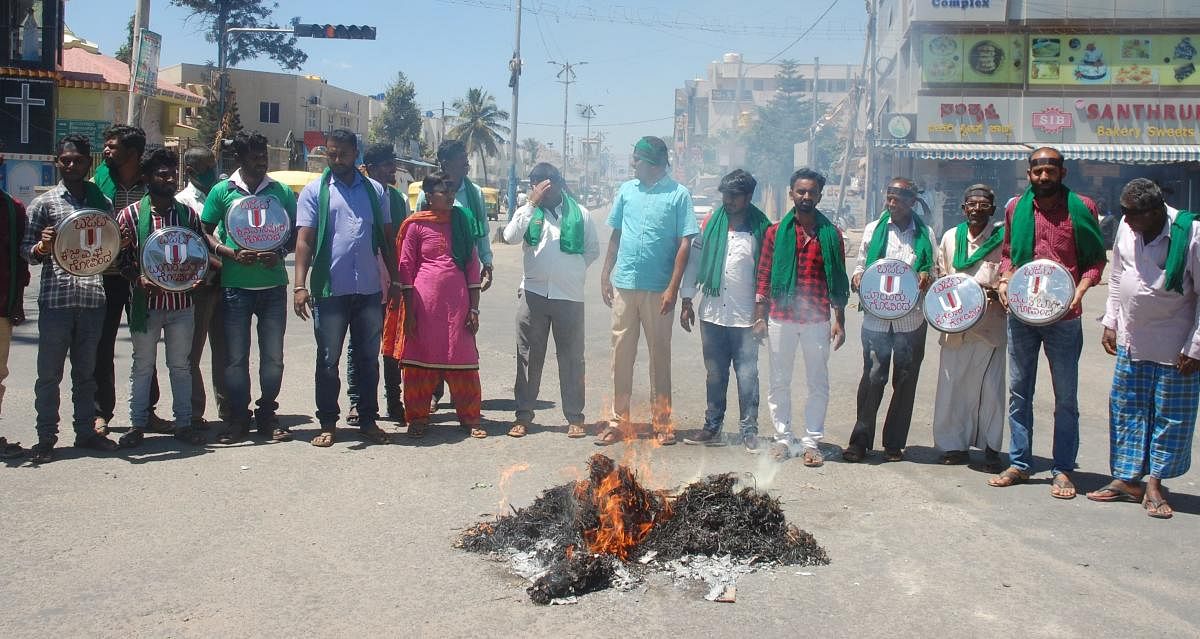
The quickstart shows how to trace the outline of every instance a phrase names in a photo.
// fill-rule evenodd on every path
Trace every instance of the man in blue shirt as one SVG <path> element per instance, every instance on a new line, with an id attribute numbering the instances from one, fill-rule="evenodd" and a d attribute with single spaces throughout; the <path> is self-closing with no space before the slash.
<path id="1" fill-rule="evenodd" d="M 328 168 L 319 179 L 305 186 L 298 199 L 294 310 L 303 319 L 307 319 L 311 308 L 317 345 L 315 392 L 320 433 L 310 442 L 315 446 L 328 447 L 334 443 L 339 412 L 338 399 L 341 384 L 338 367 L 347 330 L 356 346 L 355 367 L 361 393 L 357 407 L 359 434 L 372 443 L 387 444 L 391 438 L 377 426 L 378 402 L 379 354 L 383 320 L 383 301 L 392 289 L 399 291 L 394 244 L 387 239 L 396 237 L 390 218 L 389 197 L 381 184 L 363 175 L 356 168 L 358 149 L 356 136 L 348 130 L 334 130 L 328 140 Z M 390 280 L 384 282 L 377 263 L 381 254 Z"/>
<path id="2" fill-rule="evenodd" d="M 633 371 L 640 332 L 646 332 L 650 363 L 652 422 L 657 442 L 662 445 L 675 444 L 675 438 L 671 421 L 671 389 L 670 348 L 674 307 L 688 258 L 692 237 L 699 232 L 689 191 L 667 175 L 669 165 L 667 145 L 658 137 L 646 136 L 634 146 L 632 163 L 635 179 L 621 185 L 611 209 L 607 224 L 613 229 L 601 277 L 602 298 L 612 308 L 613 382 L 613 418 L 596 440 L 596 445 L 607 446 L 632 436 L 630 413 Z"/>

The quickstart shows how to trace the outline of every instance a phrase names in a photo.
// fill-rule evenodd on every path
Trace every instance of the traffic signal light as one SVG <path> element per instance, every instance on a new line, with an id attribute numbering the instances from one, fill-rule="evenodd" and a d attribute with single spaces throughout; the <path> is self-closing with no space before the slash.
<path id="1" fill-rule="evenodd" d="M 296 23 L 294 27 L 294 36 L 299 37 L 306 37 L 332 39 L 359 39 L 376 40 L 376 27 L 364 25 L 342 25 L 322 24 Z"/>

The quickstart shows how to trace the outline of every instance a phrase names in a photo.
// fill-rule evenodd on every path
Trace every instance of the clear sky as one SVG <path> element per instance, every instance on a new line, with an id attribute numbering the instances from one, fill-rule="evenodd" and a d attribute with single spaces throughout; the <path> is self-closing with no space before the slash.
<path id="1" fill-rule="evenodd" d="M 704 74 L 705 65 L 729 51 L 741 52 L 748 63 L 767 60 L 795 41 L 833 2 L 833 8 L 811 33 L 782 55 L 806 62 L 819 55 L 823 64 L 861 62 L 865 23 L 864 0 L 745 0 L 738 2 L 707 0 L 660 0 L 656 2 L 590 2 L 583 0 L 524 0 L 521 52 L 526 67 L 522 77 L 518 137 L 560 142 L 564 94 L 549 60 L 589 63 L 578 68 L 577 83 L 570 85 L 571 135 L 582 136 L 584 121 L 576 115 L 576 103 L 601 104 L 591 128 L 604 130 L 615 153 L 642 135 L 671 135 L 674 90 L 687 80 Z M 301 71 L 325 77 L 331 84 L 365 94 L 381 93 L 401 70 L 414 82 L 421 111 L 436 109 L 464 95 L 469 87 L 481 86 L 493 95 L 503 110 L 512 108 L 507 66 L 514 44 L 514 13 L 510 0 L 281 0 L 272 17 L 284 26 L 295 16 L 312 23 L 370 24 L 377 27 L 377 41 L 297 39 L 309 58 Z M 205 41 L 199 24 L 166 0 L 151 0 L 150 28 L 163 36 L 160 65 L 216 61 L 216 45 Z M 136 5 L 135 0 L 67 0 L 66 23 L 78 36 L 97 43 L 102 53 L 112 55 L 124 41 L 126 24 Z M 279 70 L 272 60 L 265 58 L 244 62 L 241 68 Z"/>

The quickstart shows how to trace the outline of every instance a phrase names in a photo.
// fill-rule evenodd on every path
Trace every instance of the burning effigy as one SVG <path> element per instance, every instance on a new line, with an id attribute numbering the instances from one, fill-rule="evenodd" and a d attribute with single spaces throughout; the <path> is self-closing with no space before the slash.
<path id="1" fill-rule="evenodd" d="M 545 604 L 636 581 L 640 575 L 657 569 L 678 575 L 682 566 L 724 561 L 726 568 L 737 565 L 742 573 L 770 565 L 812 566 L 829 564 L 828 555 L 811 534 L 787 522 L 778 499 L 750 487 L 740 487 L 732 474 L 713 475 L 672 492 L 644 488 L 633 470 L 600 453 L 589 458 L 587 478 L 546 489 L 531 505 L 469 527 L 454 544 L 468 551 L 497 554 L 524 566 L 516 572 L 534 581 L 527 591 L 534 603 Z M 718 600 L 720 588 L 709 598 Z"/>

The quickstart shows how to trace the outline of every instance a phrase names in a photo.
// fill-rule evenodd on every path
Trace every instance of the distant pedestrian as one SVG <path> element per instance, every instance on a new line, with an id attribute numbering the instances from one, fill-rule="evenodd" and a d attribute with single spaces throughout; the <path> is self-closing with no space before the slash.
<path id="1" fill-rule="evenodd" d="M 1063 185 L 1067 173 L 1061 152 L 1048 146 L 1031 152 L 1027 174 L 1030 184 L 1022 196 L 1011 200 L 1006 207 L 1006 234 L 1002 246 L 1001 279 L 998 290 L 1002 303 L 1007 304 L 1007 285 L 1016 269 L 1035 259 L 1051 259 L 1067 269 L 1077 284 L 1068 312 L 1058 321 L 1044 326 L 1030 326 L 1010 314 L 1008 318 L 1010 467 L 988 481 L 993 487 L 1006 487 L 1026 481 L 1030 476 L 1032 463 L 1033 401 L 1037 375 L 1039 350 L 1045 349 L 1054 392 L 1053 458 L 1051 496 L 1060 499 L 1074 499 L 1077 490 L 1069 475 L 1075 469 L 1079 443 L 1078 369 L 1083 343 L 1081 315 L 1083 296 L 1100 278 L 1107 258 L 1094 201 L 1078 194 Z"/>
<path id="2" fill-rule="evenodd" d="M 454 204 L 453 182 L 442 171 L 436 171 L 425 178 L 422 186 L 430 209 L 413 213 L 402 225 L 399 242 L 399 279 L 403 293 L 403 328 L 399 349 L 403 375 L 404 397 L 408 437 L 423 437 L 427 428 L 433 389 L 444 381 L 449 387 L 461 428 L 472 438 L 484 438 L 488 435 L 481 422 L 481 392 L 478 369 L 480 359 L 475 339 L 480 326 L 479 307 L 480 270 L 477 246 L 469 213 Z"/>
<path id="3" fill-rule="evenodd" d="M 844 242 L 839 230 L 818 207 L 827 178 L 814 170 L 803 168 L 792 174 L 789 192 L 794 206 L 782 220 L 767 231 L 758 268 L 754 331 L 758 337 L 766 335 L 770 354 L 770 382 L 768 398 L 775 434 L 770 453 L 778 460 L 790 457 L 798 442 L 805 467 L 823 466 L 824 458 L 819 446 L 823 438 L 830 394 L 828 359 L 845 341 L 845 308 L 850 292 L 845 266 Z M 797 440 L 792 424 L 792 377 L 797 350 L 803 355 L 807 393 L 804 412 L 804 434 Z"/>
<path id="4" fill-rule="evenodd" d="M 765 214 L 751 203 L 757 182 L 749 172 L 737 169 L 722 178 L 719 188 L 724 201 L 702 225 L 701 232 L 692 238 L 687 267 L 681 286 L 680 325 L 689 333 L 698 318 L 706 378 L 707 407 L 702 430 L 684 437 L 684 444 L 722 445 L 721 435 L 726 409 L 731 365 L 737 379 L 739 437 L 749 451 L 757 451 L 759 395 L 758 360 L 759 342 L 753 334 L 757 266 L 764 238 L 771 224 Z M 703 295 L 697 312 L 692 303 L 698 291 Z"/>
<path id="5" fill-rule="evenodd" d="M 34 199 L 28 208 L 29 220 L 21 245 L 21 254 L 30 265 L 43 265 L 39 293 L 37 376 L 34 388 L 38 443 L 31 449 L 30 458 L 34 464 L 53 461 L 53 449 L 58 440 L 60 390 L 65 360 L 70 356 L 75 446 L 103 451 L 114 451 L 118 444 L 95 430 L 96 354 L 105 320 L 105 290 L 102 275 L 74 276 L 63 269 L 52 256 L 57 224 L 76 210 L 86 208 L 101 210 L 112 214 L 112 203 L 96 185 L 86 179 L 92 163 L 90 141 L 84 136 L 73 134 L 61 138 L 56 147 L 55 163 L 61 178 L 58 185 Z"/>
<path id="6" fill-rule="evenodd" d="M 508 434 L 514 437 L 523 437 L 532 423 L 541 380 L 549 336 L 553 332 L 558 364 L 561 407 L 566 420 L 568 438 L 584 437 L 585 373 L 584 289 L 587 269 L 599 254 L 597 233 L 588 211 L 566 192 L 564 180 L 555 166 L 540 162 L 532 168 L 529 177 L 532 193 L 527 203 L 514 212 L 503 232 L 504 242 L 523 246 L 524 275 L 519 289 L 516 316 L 516 377 L 514 387 L 516 419 Z"/>
<path id="7" fill-rule="evenodd" d="M 196 288 L 191 292 L 194 311 L 193 339 L 189 355 L 192 383 L 192 425 L 201 429 L 208 428 L 204 417 L 207 400 L 204 378 L 200 366 L 206 344 L 210 345 L 210 374 L 217 417 L 222 421 L 229 421 L 230 416 L 225 378 L 225 344 L 221 298 L 223 290 L 220 279 L 222 260 L 214 253 L 210 253 L 209 268 L 205 286 Z M 218 181 L 215 169 L 215 156 L 208 148 L 193 147 L 184 152 L 183 160 L 187 186 L 175 196 L 176 200 L 192 209 L 198 217 L 203 214 L 205 201 L 209 192 Z"/>
<path id="8" fill-rule="evenodd" d="M 292 190 L 267 176 L 268 160 L 267 139 L 259 133 L 242 131 L 234 137 L 232 146 L 239 168 L 227 179 L 214 186 L 207 197 L 201 220 L 212 251 L 222 259 L 222 326 L 225 336 L 225 381 L 230 415 L 225 428 L 218 436 L 217 443 L 230 444 L 242 441 L 250 431 L 252 416 L 260 435 L 273 441 L 290 441 L 293 435 L 278 421 L 277 412 L 284 367 L 283 348 L 287 317 L 287 273 L 282 261 L 289 250 L 287 246 L 271 251 L 255 251 L 238 247 L 226 226 L 228 211 L 238 200 L 251 195 L 276 198 L 295 224 L 296 200 Z M 257 320 L 259 378 L 260 395 L 253 416 L 249 409 L 251 390 L 249 364 L 251 341 L 251 322 L 255 316 Z"/>
<path id="9" fill-rule="evenodd" d="M 328 447 L 334 443 L 340 411 L 338 400 L 341 383 L 339 365 L 347 333 L 357 346 L 355 366 L 359 393 L 357 428 L 359 436 L 375 444 L 390 444 L 390 436 L 377 426 L 378 410 L 379 354 L 383 320 L 383 306 L 393 287 L 398 295 L 401 286 L 396 271 L 389 198 L 382 184 L 359 173 L 355 164 L 359 153 L 355 133 L 341 128 L 330 133 L 327 149 L 328 166 L 319 179 L 306 185 L 298 200 L 295 275 L 293 304 L 296 315 L 306 320 L 311 312 L 316 343 L 315 403 L 321 432 L 311 441 L 313 446 Z M 386 267 L 386 277 L 378 268 L 380 255 Z"/>
<path id="10" fill-rule="evenodd" d="M 8 362 L 13 328 L 24 322 L 23 293 L 30 280 L 29 264 L 21 257 L 20 246 L 27 224 L 26 210 L 23 204 L 0 188 L 0 411 L 2 407 L 5 390 L 4 382 L 9 376 Z M 0 436 L 0 459 L 24 454 L 19 444 Z M 4 157 L 0 154 L 0 168 L 4 163 Z"/>
<path id="11" fill-rule="evenodd" d="M 996 208 L 993 189 L 983 184 L 968 186 L 961 207 L 967 221 L 947 231 L 941 240 L 937 253 L 937 271 L 940 276 L 962 273 L 970 276 L 988 293 L 983 317 L 970 329 L 961 333 L 941 333 L 939 340 L 941 345 L 933 424 L 934 443 L 942 452 L 941 463 L 949 465 L 967 463 L 971 446 L 985 450 L 985 468 L 990 472 L 999 472 L 1005 413 L 1005 368 L 1006 347 L 1005 310 L 996 297 L 995 291 L 1000 275 L 1001 245 L 1005 227 L 991 224 Z"/>
<path id="12" fill-rule="evenodd" d="M 651 417 L 656 442 L 662 446 L 676 443 L 671 413 L 671 338 L 674 321 L 674 307 L 688 259 L 692 238 L 699 233 L 690 192 L 668 175 L 669 159 L 667 146 L 659 137 L 645 136 L 634 145 L 631 164 L 636 178 L 622 184 L 612 205 L 608 220 L 612 232 L 601 277 L 602 300 L 612 308 L 613 382 L 613 413 L 608 425 L 599 435 L 595 443 L 604 447 L 634 436 L 630 408 L 639 334 L 645 332 L 649 355 Z"/>
<path id="13" fill-rule="evenodd" d="M 895 320 L 884 320 L 868 314 L 863 319 L 862 336 L 864 366 L 857 394 L 857 418 L 849 443 L 842 455 L 846 462 L 859 462 L 874 445 L 877 415 L 889 376 L 889 367 L 893 368 L 892 395 L 883 427 L 882 441 L 885 451 L 885 461 L 902 461 L 910 426 L 918 379 L 925 349 L 927 325 L 922 311 L 918 303 L 909 313 Z M 903 260 L 917 273 L 920 289 L 925 290 L 931 282 L 934 265 L 934 252 L 929 229 L 913 209 L 918 197 L 911 180 L 900 177 L 889 180 L 886 193 L 886 209 L 878 219 L 865 226 L 852 283 L 853 290 L 858 290 L 865 269 L 878 259 L 887 258 Z"/>
<path id="14" fill-rule="evenodd" d="M 122 235 L 133 239 L 122 251 L 121 262 L 134 287 L 129 312 L 130 335 L 133 347 L 129 406 L 131 427 L 118 441 L 122 448 L 134 448 L 142 443 L 148 424 L 151 379 L 155 374 L 159 341 L 164 344 L 172 396 L 175 438 L 196 446 L 205 443 L 205 438 L 192 427 L 192 388 L 190 354 L 194 321 L 191 291 L 168 291 L 161 288 L 145 275 L 141 261 L 142 251 L 150 234 L 165 227 L 184 227 L 201 234 L 199 218 L 192 209 L 174 200 L 178 179 L 178 156 L 171 149 L 158 149 L 146 155 L 141 164 L 142 179 L 147 186 L 147 194 L 139 201 L 121 210 L 117 218 Z"/>
<path id="15" fill-rule="evenodd" d="M 1189 470 L 1200 390 L 1200 327 L 1196 322 L 1200 292 L 1200 230 L 1195 223 L 1198 215 L 1184 211 L 1173 213 L 1166 208 L 1161 189 L 1148 179 L 1136 178 L 1124 187 L 1120 201 L 1124 219 L 1116 230 L 1102 340 L 1105 351 L 1117 357 L 1110 398 L 1110 459 L 1113 482 L 1086 495 L 1092 501 L 1141 501 L 1149 517 L 1169 518 L 1174 515 L 1163 480 L 1181 476 Z"/>

